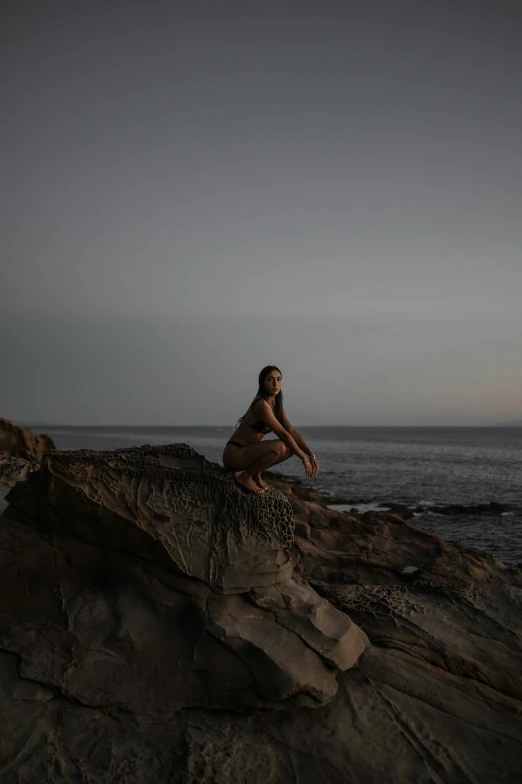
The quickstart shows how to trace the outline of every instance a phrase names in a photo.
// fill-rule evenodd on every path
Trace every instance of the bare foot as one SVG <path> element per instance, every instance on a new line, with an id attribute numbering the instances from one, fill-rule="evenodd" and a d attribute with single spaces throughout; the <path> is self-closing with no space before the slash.
<path id="1" fill-rule="evenodd" d="M 257 485 L 259 487 L 265 491 L 270 489 L 268 485 L 261 479 L 261 474 L 257 474 L 252 476 L 252 478 Z"/>
<path id="2" fill-rule="evenodd" d="M 251 477 L 246 477 L 242 474 L 233 478 L 237 485 L 248 492 L 259 494 L 264 492 L 254 481 Z"/>

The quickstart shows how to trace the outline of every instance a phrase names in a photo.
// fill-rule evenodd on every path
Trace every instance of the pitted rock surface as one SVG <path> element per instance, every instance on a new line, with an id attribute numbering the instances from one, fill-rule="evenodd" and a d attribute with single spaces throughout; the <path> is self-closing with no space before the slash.
<path id="1" fill-rule="evenodd" d="M 403 585 L 393 586 L 388 585 L 380 586 L 330 586 L 323 584 L 323 591 L 347 610 L 379 618 L 399 618 L 412 612 L 421 613 L 425 612 L 423 604 L 417 600 L 409 587 Z"/>
<path id="2" fill-rule="evenodd" d="M 0 482 L 9 486 L 12 486 L 26 477 L 29 471 L 38 470 L 39 466 L 23 458 L 18 457 L 0 458 Z"/>
<path id="3" fill-rule="evenodd" d="M 372 644 L 407 651 L 433 665 L 465 677 L 470 677 L 486 684 L 509 697 L 522 701 L 522 619 L 518 613 L 522 600 L 522 589 L 516 586 L 483 584 L 445 587 L 420 581 L 407 586 L 317 586 L 323 595 L 347 613 L 366 631 Z M 487 644 L 483 641 L 487 631 Z"/>
<path id="4" fill-rule="evenodd" d="M 45 453 L 41 468 L 11 490 L 1 528 L 3 590 L 0 601 L 0 646 L 20 659 L 20 675 L 86 707 L 127 712 L 159 721 L 184 708 L 228 709 L 281 708 L 285 703 L 316 708 L 336 695 L 338 673 L 355 665 L 369 645 L 366 635 L 339 610 L 293 574 L 289 552 L 293 531 L 292 508 L 284 495 L 275 489 L 261 496 L 243 494 L 228 474 L 184 444 L 93 453 L 89 451 Z"/>
<path id="5" fill-rule="evenodd" d="M 12 457 L 4 458 L 0 457 L 0 515 L 8 504 L 5 498 L 11 487 L 13 487 L 16 483 L 25 479 L 30 471 L 38 470 L 39 465 L 19 457 Z"/>
<path id="6" fill-rule="evenodd" d="M 275 491 L 258 495 L 246 493 L 238 488 L 230 474 L 224 472 L 208 461 L 189 445 L 181 443 L 158 447 L 147 445 L 103 452 L 88 450 L 52 453 L 48 457 L 50 470 L 58 469 L 81 482 L 87 467 L 88 472 L 94 467 L 100 469 L 96 480 L 114 495 L 121 491 L 121 473 L 110 471 L 113 467 L 131 478 L 128 483 L 139 494 L 143 482 L 149 482 L 151 495 L 145 501 L 146 506 L 155 502 L 153 483 L 164 488 L 167 481 L 172 483 L 167 490 L 163 489 L 163 495 L 168 495 L 168 508 L 175 513 L 197 509 L 205 509 L 216 504 L 216 497 L 223 508 L 220 513 L 238 537 L 256 535 L 270 541 L 275 538 L 286 548 L 293 544 L 294 530 L 293 514 L 287 499 L 283 494 Z"/>
<path id="7" fill-rule="evenodd" d="M 185 443 L 163 447 L 146 446 L 106 452 L 78 451 L 44 454 L 38 485 L 32 489 L 39 497 L 39 517 L 61 524 L 90 542 L 108 542 L 147 558 L 156 558 L 159 552 L 163 564 L 202 580 L 226 593 L 265 586 L 288 579 L 291 575 L 291 564 L 288 551 L 293 542 L 294 524 L 291 506 L 283 494 L 275 490 L 259 495 L 246 493 L 237 487 L 231 475 L 211 464 Z M 23 510 L 28 503 L 22 496 L 27 493 L 27 487 L 9 494 L 9 502 Z"/>
<path id="8" fill-rule="evenodd" d="M 190 464 L 186 461 L 194 461 L 194 465 L 213 467 L 207 460 L 190 445 L 183 443 L 177 443 L 158 446 L 147 444 L 122 448 L 114 450 L 94 450 L 84 449 L 56 452 L 52 449 L 48 455 L 69 466 L 85 464 L 94 465 L 102 465 L 108 462 L 115 463 L 125 462 L 138 468 L 144 468 L 148 466 L 167 467 L 183 467 Z"/>

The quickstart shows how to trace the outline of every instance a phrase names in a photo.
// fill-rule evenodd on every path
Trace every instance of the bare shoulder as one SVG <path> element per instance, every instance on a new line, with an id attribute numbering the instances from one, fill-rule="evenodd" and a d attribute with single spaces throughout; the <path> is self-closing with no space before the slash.
<path id="1" fill-rule="evenodd" d="M 257 412 L 257 413 L 261 414 L 267 410 L 273 411 L 268 402 L 264 398 L 260 397 L 252 403 L 252 410 Z"/>
<path id="2" fill-rule="evenodd" d="M 271 405 L 263 398 L 259 398 L 256 402 L 254 406 L 257 412 L 261 414 L 268 413 L 273 413 L 273 409 Z"/>

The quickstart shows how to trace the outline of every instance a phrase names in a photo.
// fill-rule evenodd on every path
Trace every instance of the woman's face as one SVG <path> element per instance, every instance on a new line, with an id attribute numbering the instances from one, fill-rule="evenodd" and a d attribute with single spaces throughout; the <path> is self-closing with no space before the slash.
<path id="1" fill-rule="evenodd" d="M 278 394 L 281 389 L 281 385 L 282 377 L 280 372 L 276 370 L 270 372 L 265 378 L 264 383 L 265 389 L 269 395 L 274 395 Z"/>

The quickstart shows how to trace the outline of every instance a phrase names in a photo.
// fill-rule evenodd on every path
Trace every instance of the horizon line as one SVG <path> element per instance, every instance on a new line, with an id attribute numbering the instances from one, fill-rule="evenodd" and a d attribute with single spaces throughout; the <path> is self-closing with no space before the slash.
<path id="1" fill-rule="evenodd" d="M 90 428 L 101 427 L 130 428 L 175 428 L 179 429 L 188 428 L 223 428 L 235 429 L 235 425 L 223 424 L 218 425 L 214 424 L 131 424 L 98 423 L 94 424 L 62 423 L 25 420 L 9 420 L 24 427 L 31 425 L 39 427 L 86 427 Z M 301 428 L 416 428 L 425 428 L 483 427 L 522 427 L 522 420 L 516 420 L 512 422 L 503 422 L 479 424 L 452 424 L 448 425 L 434 424 L 396 424 L 392 425 L 386 424 L 333 424 L 309 425 L 300 425 Z"/>

